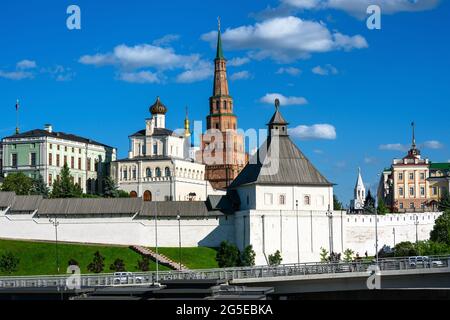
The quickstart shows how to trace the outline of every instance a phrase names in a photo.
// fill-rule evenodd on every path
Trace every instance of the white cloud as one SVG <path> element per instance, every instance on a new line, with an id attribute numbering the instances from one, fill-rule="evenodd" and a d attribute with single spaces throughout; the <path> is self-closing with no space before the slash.
<path id="1" fill-rule="evenodd" d="M 171 44 L 171 43 L 179 40 L 180 38 L 180 36 L 176 34 L 168 34 L 159 39 L 153 41 L 152 44 L 156 46 L 163 46 Z"/>
<path id="2" fill-rule="evenodd" d="M 431 149 L 441 149 L 445 146 L 440 142 L 435 140 L 430 140 L 432 141 L 426 141 L 423 143 L 421 145 L 422 148 Z"/>
<path id="3" fill-rule="evenodd" d="M 400 12 L 412 12 L 423 11 L 433 9 L 439 5 L 440 1 L 438 0 L 280 0 L 283 5 L 299 9 L 335 9 L 344 11 L 356 17 L 361 18 L 366 16 L 366 10 L 369 5 L 376 5 L 380 6 L 383 14 L 394 14 Z"/>
<path id="4" fill-rule="evenodd" d="M 381 150 L 390 151 L 406 151 L 410 148 L 409 147 L 408 145 L 404 145 L 399 143 L 394 143 L 396 144 L 383 144 L 379 146 L 380 151 Z"/>
<path id="5" fill-rule="evenodd" d="M 373 164 L 377 162 L 377 159 L 374 157 L 365 157 L 364 159 L 364 163 L 369 164 Z"/>
<path id="6" fill-rule="evenodd" d="M 288 131 L 290 135 L 296 138 L 306 140 L 314 140 L 318 139 L 331 140 L 335 140 L 337 137 L 336 130 L 334 126 L 329 124 L 316 124 L 311 126 L 301 125 L 291 129 Z"/>
<path id="7" fill-rule="evenodd" d="M 16 69 L 20 70 L 33 69 L 37 67 L 37 65 L 35 61 L 24 59 L 26 60 L 19 61 L 16 65 Z"/>
<path id="8" fill-rule="evenodd" d="M 227 62 L 228 67 L 229 66 L 236 67 L 241 66 L 250 62 L 250 58 L 246 57 L 236 57 Z"/>
<path id="9" fill-rule="evenodd" d="M 279 74 L 288 74 L 292 76 L 297 76 L 301 74 L 301 70 L 297 68 L 293 67 L 282 67 L 278 69 L 276 73 Z"/>
<path id="10" fill-rule="evenodd" d="M 338 74 L 338 69 L 333 66 L 329 64 L 328 64 L 323 67 L 321 66 L 317 66 L 312 69 L 312 72 L 315 74 L 323 76 L 330 75 L 330 74 L 334 75 Z"/>
<path id="11" fill-rule="evenodd" d="M 189 83 L 206 79 L 210 77 L 213 73 L 213 69 L 211 63 L 201 59 L 200 54 L 194 54 L 184 55 L 176 53 L 173 48 L 157 46 L 153 44 L 143 44 L 132 46 L 128 46 L 123 44 L 115 47 L 112 52 L 89 55 L 84 55 L 78 61 L 83 64 L 99 66 L 112 65 L 119 69 L 119 79 L 124 81 L 140 83 L 156 83 L 164 76 L 163 72 L 171 70 L 181 70 L 175 80 L 180 83 Z M 158 43 L 166 43 L 175 39 L 175 35 L 170 35 L 155 41 Z"/>
<path id="12" fill-rule="evenodd" d="M 148 71 L 141 71 L 137 72 L 127 72 L 121 73 L 118 75 L 118 79 L 119 79 L 126 82 L 134 83 L 138 83 L 142 84 L 147 83 L 158 83 L 161 81 L 160 80 L 156 74 Z"/>
<path id="13" fill-rule="evenodd" d="M 261 102 L 269 104 L 274 104 L 275 99 L 279 99 L 281 106 L 296 105 L 304 105 L 308 103 L 308 102 L 304 97 L 300 97 L 292 96 L 287 97 L 281 94 L 277 93 L 267 93 L 265 96 L 260 99 L 260 103 Z"/>
<path id="14" fill-rule="evenodd" d="M 3 78 L 11 80 L 16 80 L 31 79 L 34 77 L 33 73 L 24 71 L 13 71 L 9 72 L 3 71 L 0 70 L 0 78 Z"/>
<path id="15" fill-rule="evenodd" d="M 307 58 L 313 53 L 320 53 L 338 50 L 360 49 L 368 47 L 366 40 L 360 35 L 351 36 L 347 36 L 337 32 L 331 32 L 324 23 L 305 20 L 293 16 L 272 18 L 252 25 L 242 26 L 232 29 L 227 29 L 222 35 L 222 39 L 228 50 L 250 50 L 249 54 L 252 58 L 259 59 L 270 58 L 279 62 L 288 62 L 297 60 Z M 213 45 L 216 41 L 217 35 L 217 31 L 212 31 L 202 35 L 202 39 L 209 42 Z"/>
<path id="16" fill-rule="evenodd" d="M 241 72 L 237 72 L 231 75 L 230 78 L 232 81 L 241 80 L 243 80 L 250 79 L 252 76 L 249 71 L 239 71 Z"/>
<path id="17" fill-rule="evenodd" d="M 197 66 L 194 66 L 194 67 L 187 70 L 178 75 L 176 81 L 180 83 L 191 83 L 204 80 L 209 78 L 212 77 L 214 72 L 212 64 L 208 62 L 202 61 L 200 61 Z"/>
<path id="18" fill-rule="evenodd" d="M 320 149 L 314 149 L 313 152 L 317 154 L 324 154 L 324 151 Z"/>

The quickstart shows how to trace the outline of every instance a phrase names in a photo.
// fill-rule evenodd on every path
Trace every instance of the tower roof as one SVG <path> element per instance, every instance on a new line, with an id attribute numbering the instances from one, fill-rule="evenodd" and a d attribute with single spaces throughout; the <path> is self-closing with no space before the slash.
<path id="1" fill-rule="evenodd" d="M 359 167 L 358 170 L 358 176 L 356 184 L 356 189 L 361 188 L 363 189 L 364 187 L 364 185 L 361 173 L 361 169 Z"/>
<path id="2" fill-rule="evenodd" d="M 225 59 L 223 52 L 222 44 L 221 33 L 220 16 L 218 19 L 218 33 L 217 46 L 216 59 Z"/>
<path id="3" fill-rule="evenodd" d="M 272 125 L 287 125 L 289 124 L 284 118 L 281 113 L 279 109 L 280 105 L 280 103 L 279 99 L 276 99 L 275 102 L 275 106 L 276 110 L 274 114 L 268 124 L 269 126 Z"/>
<path id="4" fill-rule="evenodd" d="M 158 96 L 156 101 L 149 109 L 152 115 L 157 114 L 166 114 L 167 112 L 167 107 L 160 101 L 160 97 Z"/>

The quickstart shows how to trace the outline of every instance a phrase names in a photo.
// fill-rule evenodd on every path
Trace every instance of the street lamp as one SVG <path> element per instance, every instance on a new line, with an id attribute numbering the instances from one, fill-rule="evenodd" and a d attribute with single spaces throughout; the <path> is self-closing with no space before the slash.
<path id="1" fill-rule="evenodd" d="M 296 200 L 296 218 L 297 224 L 296 222 L 297 228 L 297 250 L 298 264 L 300 264 L 300 249 L 299 232 L 299 219 L 298 204 L 298 200 Z"/>
<path id="2" fill-rule="evenodd" d="M 418 229 L 419 221 L 418 216 L 416 213 L 414 216 L 414 221 L 416 233 L 416 245 L 418 242 Z"/>
<path id="3" fill-rule="evenodd" d="M 182 258 L 181 260 L 182 255 L 181 248 L 182 248 L 181 243 L 181 217 L 179 211 L 178 212 L 177 218 L 178 222 L 178 227 L 179 245 L 179 269 L 181 272 L 182 268 Z"/>
<path id="4" fill-rule="evenodd" d="M 59 222 L 58 222 L 56 217 L 53 219 L 49 219 L 49 222 L 52 223 L 55 228 L 55 246 L 56 260 L 57 274 L 60 274 L 59 256 L 58 249 L 58 230 Z"/>
<path id="5" fill-rule="evenodd" d="M 394 248 L 396 245 L 396 230 L 394 226 L 393 230 L 393 234 L 394 244 Z"/>
<path id="6" fill-rule="evenodd" d="M 157 201 L 155 201 L 155 238 L 156 256 L 156 284 L 159 284 L 159 261 L 158 242 L 158 237 L 157 222 L 158 218 L 157 207 Z M 160 190 L 157 190 L 155 194 L 156 195 L 156 199 L 158 199 L 160 194 Z"/>
<path id="7" fill-rule="evenodd" d="M 330 209 L 330 205 L 329 205 L 327 210 L 326 215 L 329 219 L 328 218 L 329 230 L 329 241 L 330 255 L 333 254 L 334 250 L 333 245 L 333 223 L 332 219 L 333 213 Z"/>
<path id="8" fill-rule="evenodd" d="M 378 266 L 379 261 L 378 242 L 378 199 L 378 192 L 376 192 L 375 195 L 375 202 L 374 206 L 375 210 L 375 241 L 376 259 L 376 265 Z M 379 177 L 382 175 L 379 173 L 378 172 L 377 177 Z"/>

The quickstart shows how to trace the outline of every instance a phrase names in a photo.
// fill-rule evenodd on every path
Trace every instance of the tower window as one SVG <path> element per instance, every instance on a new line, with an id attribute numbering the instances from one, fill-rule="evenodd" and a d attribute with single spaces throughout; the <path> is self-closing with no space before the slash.
<path id="1" fill-rule="evenodd" d="M 161 177 L 161 170 L 158 166 L 155 171 L 156 175 L 156 177 Z"/>
<path id="2" fill-rule="evenodd" d="M 216 104 L 216 111 L 219 111 L 220 109 L 220 101 L 217 101 Z"/>

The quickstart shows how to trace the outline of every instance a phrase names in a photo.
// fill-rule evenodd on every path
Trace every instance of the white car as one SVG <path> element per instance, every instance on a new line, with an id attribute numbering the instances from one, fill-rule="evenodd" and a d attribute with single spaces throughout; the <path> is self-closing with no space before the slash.
<path id="1" fill-rule="evenodd" d="M 415 257 L 409 257 L 409 263 L 410 267 L 415 268 L 419 266 L 422 267 L 431 267 L 435 268 L 444 266 L 444 263 L 440 260 L 431 260 L 429 257 L 425 256 L 417 256 Z"/>
<path id="2" fill-rule="evenodd" d="M 113 282 L 115 285 L 128 284 L 135 284 L 133 283 L 139 284 L 143 282 L 143 278 L 142 277 L 134 276 L 133 273 L 129 272 L 117 272 L 115 273 L 114 274 L 114 278 Z"/>

